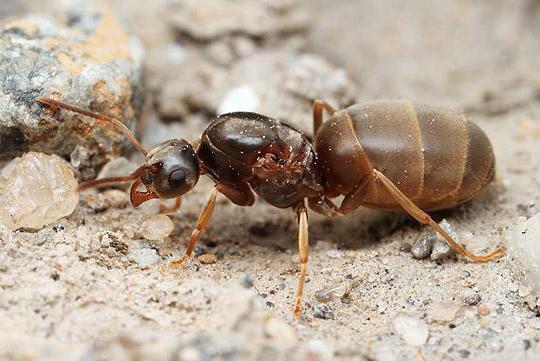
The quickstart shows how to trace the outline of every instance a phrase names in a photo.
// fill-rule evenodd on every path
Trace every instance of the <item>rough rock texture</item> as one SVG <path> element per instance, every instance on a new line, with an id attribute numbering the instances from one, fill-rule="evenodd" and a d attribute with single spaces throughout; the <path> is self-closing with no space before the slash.
<path id="1" fill-rule="evenodd" d="M 77 189 L 78 185 L 73 172 L 69 165 L 62 159 L 55 155 L 50 156 L 43 153 L 29 152 L 7 164 L 0 172 L 0 221 L 0 225 L 12 230 L 22 228 L 39 229 L 46 225 L 71 214 L 78 204 L 79 196 Z"/>
<path id="2" fill-rule="evenodd" d="M 88 148 L 93 165 L 103 163 L 107 154 L 118 154 L 126 139 L 113 130 L 105 128 L 91 129 L 92 121 L 80 122 L 81 117 L 64 111 L 57 114 L 44 110 L 35 101 L 39 96 L 49 97 L 121 119 L 132 127 L 142 104 L 141 79 L 141 48 L 119 27 L 108 8 L 94 6 L 92 2 L 70 2 L 62 19 L 36 16 L 32 16 L 11 20 L 5 24 L 0 31 L 0 156 L 5 153 L 32 150 L 51 152 L 68 157 L 77 144 Z"/>
<path id="3" fill-rule="evenodd" d="M 280 0 L 276 1 L 262 0 L 237 0 L 233 1 L 221 0 L 205 0 L 203 7 L 199 0 L 184 0 L 179 3 L 172 17 L 172 25 L 180 34 L 199 41 L 209 41 L 232 36 L 243 36 L 260 39 L 283 36 L 301 31 L 305 31 L 308 25 L 308 18 L 306 13 L 298 8 L 298 2 L 294 0 Z"/>
<path id="4" fill-rule="evenodd" d="M 540 295 L 540 214 L 537 214 L 528 219 L 521 218 L 513 231 L 509 236 L 510 243 L 509 243 L 512 254 L 524 265 L 528 272 L 529 277 L 529 281 Z"/>

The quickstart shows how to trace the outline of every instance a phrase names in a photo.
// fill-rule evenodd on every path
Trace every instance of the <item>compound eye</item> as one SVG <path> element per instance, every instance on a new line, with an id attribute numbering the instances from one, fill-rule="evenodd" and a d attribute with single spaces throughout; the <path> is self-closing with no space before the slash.
<path id="1" fill-rule="evenodd" d="M 186 174 L 183 170 L 179 169 L 176 169 L 169 174 L 168 181 L 170 186 L 173 187 L 178 187 L 184 185 L 186 181 Z"/>

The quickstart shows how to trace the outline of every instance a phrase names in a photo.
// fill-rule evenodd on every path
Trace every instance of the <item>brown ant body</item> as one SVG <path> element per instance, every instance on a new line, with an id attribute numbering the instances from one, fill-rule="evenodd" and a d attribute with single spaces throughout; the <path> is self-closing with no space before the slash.
<path id="1" fill-rule="evenodd" d="M 131 181 L 131 202 L 135 207 L 152 198 L 176 198 L 179 206 L 180 197 L 195 186 L 201 173 L 208 176 L 216 183 L 202 210 L 183 257 L 173 262 L 177 267 L 191 256 L 198 238 L 207 226 L 213 212 L 218 191 L 240 207 L 254 204 L 256 194 L 275 207 L 295 209 L 299 226 L 298 236 L 301 267 L 294 314 L 300 315 L 308 260 L 308 228 L 306 203 L 315 212 L 332 217 L 350 213 L 361 206 L 388 209 L 403 209 L 422 224 L 427 224 L 444 237 L 452 248 L 472 261 L 487 262 L 505 253 L 502 247 L 485 256 L 474 255 L 461 246 L 424 211 L 450 208 L 469 200 L 488 185 L 495 176 L 495 160 L 491 144 L 483 131 L 467 119 L 462 112 L 439 108 L 417 106 L 406 100 L 364 102 L 336 112 L 328 103 L 317 100 L 313 105 L 314 137 L 313 144 L 298 130 L 278 120 L 254 113 L 238 112 L 221 115 L 204 131 L 197 149 L 183 139 L 166 141 L 147 153 L 122 122 L 41 97 L 38 101 L 54 109 L 63 108 L 113 124 L 124 133 L 146 158 L 145 163 L 129 176 L 94 180 L 80 185 L 80 190 L 106 183 Z M 344 196 L 341 206 L 335 205 L 330 198 Z M 323 110 L 331 117 L 323 125 Z"/>

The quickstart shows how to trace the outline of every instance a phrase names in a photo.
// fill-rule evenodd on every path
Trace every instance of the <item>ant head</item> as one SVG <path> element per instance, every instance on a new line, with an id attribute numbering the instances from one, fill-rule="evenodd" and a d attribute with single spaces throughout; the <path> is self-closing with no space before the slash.
<path id="1" fill-rule="evenodd" d="M 199 178 L 199 164 L 196 153 L 190 143 L 183 139 L 174 139 L 162 143 L 150 151 L 147 156 L 138 180 L 134 184 L 132 190 L 132 202 L 135 207 L 148 199 L 157 198 L 161 198 L 165 199 L 178 197 L 190 191 L 196 184 Z M 147 192 L 139 192 L 136 188 L 142 183 L 147 188 Z"/>

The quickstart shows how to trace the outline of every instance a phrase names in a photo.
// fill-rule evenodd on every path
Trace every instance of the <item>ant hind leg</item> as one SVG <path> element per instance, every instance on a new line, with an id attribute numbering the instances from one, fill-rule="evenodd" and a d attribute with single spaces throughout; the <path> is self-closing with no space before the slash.
<path id="1" fill-rule="evenodd" d="M 404 210 L 419 222 L 430 226 L 443 237 L 456 252 L 466 257 L 475 262 L 487 262 L 497 259 L 505 253 L 505 249 L 503 247 L 499 247 L 487 255 L 475 255 L 464 248 L 454 240 L 452 238 L 449 234 L 426 213 L 418 207 L 404 194 L 383 174 L 375 169 L 373 169 L 373 173 L 383 184 L 392 196 L 396 202 L 402 206 Z"/>

